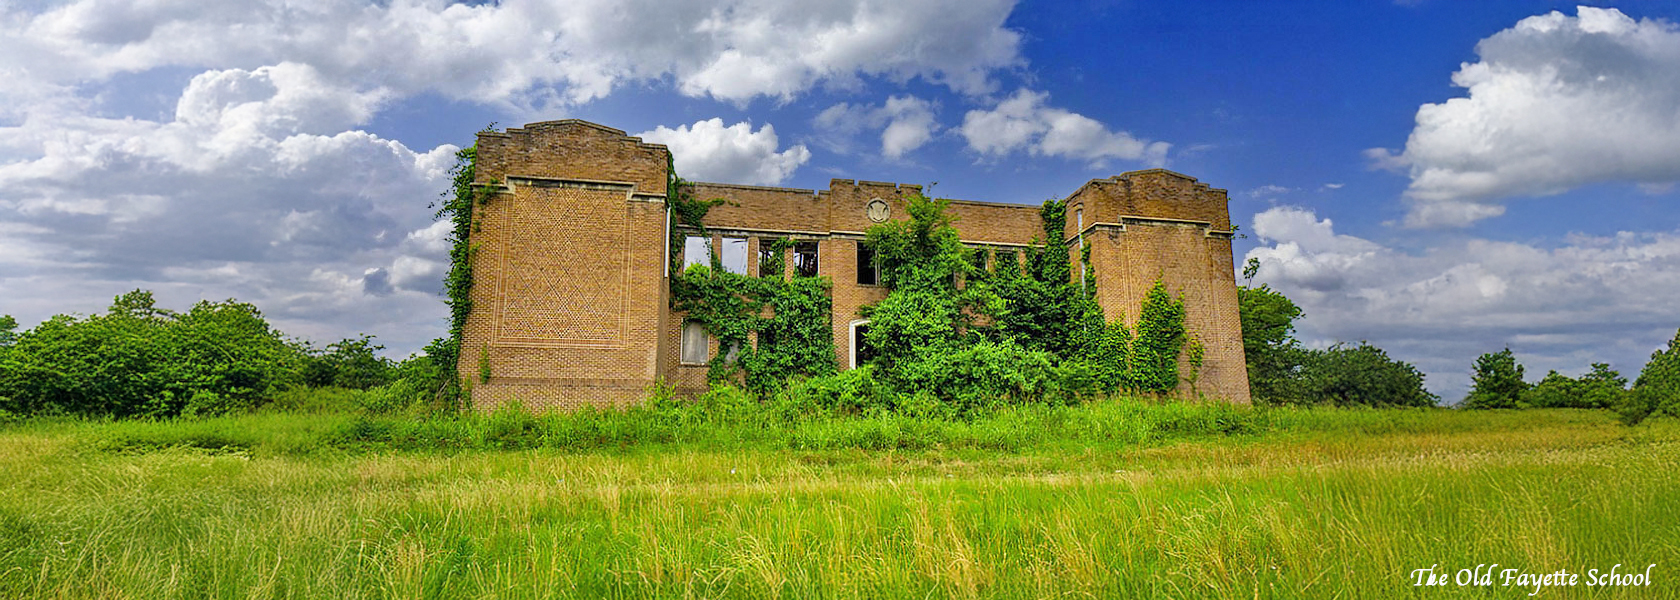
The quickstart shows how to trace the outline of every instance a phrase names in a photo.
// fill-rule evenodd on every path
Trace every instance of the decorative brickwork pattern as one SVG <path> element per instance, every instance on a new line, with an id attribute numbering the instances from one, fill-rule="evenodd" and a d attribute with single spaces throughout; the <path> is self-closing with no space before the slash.
<path id="1" fill-rule="evenodd" d="M 499 253 L 504 267 L 498 297 L 496 342 L 501 345 L 594 345 L 623 348 L 629 286 L 628 260 L 633 240 L 627 236 L 626 187 L 623 191 L 517 185 L 506 214 L 506 235 Z"/>

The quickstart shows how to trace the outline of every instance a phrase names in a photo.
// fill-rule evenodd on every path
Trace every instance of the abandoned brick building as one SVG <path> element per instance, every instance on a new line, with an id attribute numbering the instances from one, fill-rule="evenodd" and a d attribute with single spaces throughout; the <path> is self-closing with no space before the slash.
<path id="1" fill-rule="evenodd" d="M 922 190 L 915 185 L 834 179 L 826 191 L 694 182 L 694 198 L 730 200 L 705 215 L 709 241 L 690 236 L 682 249 L 669 249 L 671 228 L 684 229 L 666 208 L 671 156 L 667 148 L 594 123 L 564 119 L 478 135 L 476 181 L 495 190 L 495 197 L 479 205 L 474 234 L 472 308 L 463 331 L 460 373 L 473 381 L 472 404 L 490 408 L 514 398 L 534 408 L 637 403 L 660 378 L 686 393 L 705 389 L 706 362 L 720 351 L 715 340 L 669 307 L 670 252 L 677 251 L 689 262 L 709 244 L 729 270 L 758 275 L 761 244 L 775 238 L 795 242 L 783 269 L 827 276 L 832 280 L 832 327 L 839 368 L 855 365 L 860 306 L 883 300 L 887 292 L 859 248 L 869 226 L 881 221 L 905 218 L 905 198 Z M 1067 197 L 1066 246 L 1088 245 L 1100 303 L 1107 315 L 1135 319 L 1142 297 L 1158 278 L 1185 301 L 1187 329 L 1207 348 L 1197 387 L 1202 394 L 1247 403 L 1249 395 L 1239 321 L 1226 192 L 1168 170 L 1151 169 L 1090 181 Z M 1043 233 L 1037 205 L 955 201 L 949 204 L 964 244 L 1018 252 L 993 252 L 993 256 L 1017 256 Z"/>

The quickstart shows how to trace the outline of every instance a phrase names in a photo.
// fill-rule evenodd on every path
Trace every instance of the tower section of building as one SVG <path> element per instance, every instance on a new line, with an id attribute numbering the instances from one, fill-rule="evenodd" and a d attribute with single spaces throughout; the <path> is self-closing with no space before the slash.
<path id="1" fill-rule="evenodd" d="M 1089 246 L 1090 271 L 1099 303 L 1109 319 L 1124 318 L 1128 326 L 1135 326 L 1144 297 L 1157 280 L 1163 282 L 1169 293 L 1181 296 L 1185 305 L 1187 335 L 1206 350 L 1201 370 L 1193 375 L 1187 358 L 1181 357 L 1180 372 L 1189 376 L 1180 393 L 1201 394 L 1247 403 L 1250 398 L 1235 281 L 1227 191 L 1206 185 L 1191 177 L 1163 169 L 1131 172 L 1089 182 L 1067 197 L 1067 234 L 1075 273 L 1079 273 L 1080 244 Z"/>
<path id="2" fill-rule="evenodd" d="M 485 409 L 516 399 L 532 408 L 569 408 L 586 405 L 625 405 L 640 401 L 662 373 L 660 359 L 668 311 L 666 194 L 670 179 L 670 153 L 664 146 L 644 143 L 617 130 L 577 120 L 536 123 L 503 132 L 485 132 L 478 135 L 475 182 L 483 194 L 475 209 L 471 240 L 473 272 L 472 307 L 462 333 L 459 369 L 476 408 Z"/>

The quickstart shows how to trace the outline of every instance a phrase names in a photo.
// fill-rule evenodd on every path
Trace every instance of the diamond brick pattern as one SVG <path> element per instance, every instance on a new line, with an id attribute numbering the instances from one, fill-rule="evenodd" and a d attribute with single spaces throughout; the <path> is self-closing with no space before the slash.
<path id="1" fill-rule="evenodd" d="M 497 342 L 501 344 L 568 344 L 622 346 L 627 293 L 626 270 L 628 246 L 625 196 L 614 191 L 517 186 L 506 217 L 504 246 L 500 254 L 503 261 Z"/>

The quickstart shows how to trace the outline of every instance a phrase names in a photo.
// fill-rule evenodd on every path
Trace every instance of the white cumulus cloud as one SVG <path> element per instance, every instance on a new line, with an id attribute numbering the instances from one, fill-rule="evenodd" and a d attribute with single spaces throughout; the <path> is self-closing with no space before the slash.
<path id="1" fill-rule="evenodd" d="M 741 102 L 761 95 L 788 99 L 818 84 L 850 85 L 860 76 L 928 80 L 974 95 L 993 88 L 992 72 L 1020 65 L 1020 35 L 1004 26 L 1014 0 L 799 1 L 743 0 L 668 2 L 657 0 L 512 0 L 475 6 L 438 0 L 399 0 L 371 4 L 357 0 L 200 2 L 189 0 L 78 0 L 36 13 L 17 7 L 0 9 L 0 65 L 10 65 L 2 75 L 27 74 L 42 85 L 65 84 L 170 66 L 206 69 L 253 68 L 290 61 L 309 64 L 338 84 L 388 89 L 406 95 L 430 91 L 456 99 L 540 106 L 552 100 L 575 103 L 602 97 L 626 82 L 672 78 L 683 93 Z"/>
<path id="2" fill-rule="evenodd" d="M 881 106 L 859 105 L 840 103 L 822 111 L 814 120 L 818 128 L 843 136 L 856 135 L 865 130 L 880 130 L 880 148 L 883 156 L 896 160 L 928 143 L 939 129 L 935 119 L 936 108 L 933 103 L 913 96 L 903 95 L 890 97 Z"/>
<path id="3" fill-rule="evenodd" d="M 767 124 L 755 131 L 749 122 L 740 122 L 726 127 L 720 117 L 671 128 L 662 126 L 635 135 L 648 142 L 663 144 L 671 149 L 677 172 L 687 179 L 731 183 L 774 185 L 783 182 L 800 166 L 809 160 L 811 152 L 802 144 L 779 151 L 779 140 L 772 125 Z"/>
<path id="4" fill-rule="evenodd" d="M 1478 43 L 1479 62 L 1464 64 L 1452 77 L 1454 85 L 1467 89 L 1468 96 L 1418 108 L 1415 127 L 1401 152 L 1378 148 L 1366 151 L 1374 166 L 1407 171 L 1412 179 L 1406 195 L 1413 205 L 1405 224 L 1418 227 L 1459 226 L 1503 214 L 1505 198 L 1555 194 L 1595 182 L 1620 181 L 1659 186 L 1680 180 L 1680 28 L 1665 21 L 1634 19 L 1615 9 L 1579 7 L 1574 18 L 1557 12 L 1531 17 Z"/>
<path id="5" fill-rule="evenodd" d="M 1139 139 L 1124 131 L 1111 131 L 1102 123 L 1083 115 L 1047 105 L 1048 93 L 1021 89 L 991 109 L 978 109 L 967 112 L 960 130 L 970 149 L 984 156 L 995 158 L 1024 150 L 1034 155 L 1063 157 L 1087 161 L 1094 168 L 1101 168 L 1108 159 L 1132 160 L 1155 166 L 1164 165 L 1170 144 Z"/>

